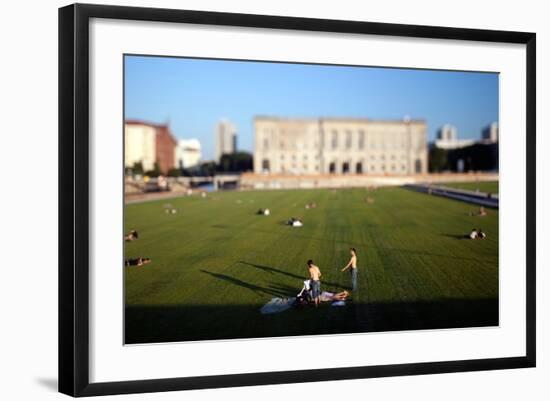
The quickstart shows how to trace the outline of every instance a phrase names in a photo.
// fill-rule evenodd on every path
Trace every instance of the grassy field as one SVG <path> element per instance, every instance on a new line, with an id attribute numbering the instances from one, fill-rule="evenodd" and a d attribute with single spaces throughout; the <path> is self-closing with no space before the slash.
<path id="1" fill-rule="evenodd" d="M 499 193 L 499 181 L 490 181 L 486 182 L 461 182 L 445 183 L 441 185 L 453 188 L 475 191 L 478 189 L 482 192 L 487 192 L 495 194 Z"/>
<path id="2" fill-rule="evenodd" d="M 386 188 L 369 193 L 365 189 L 234 192 L 211 193 L 205 199 L 197 196 L 127 205 L 125 212 L 125 230 L 138 229 L 140 239 L 126 244 L 125 257 L 151 257 L 153 262 L 144 267 L 125 267 L 125 343 L 134 343 L 321 334 L 498 325 L 498 211 L 490 209 L 487 217 L 469 217 L 468 212 L 478 210 L 472 205 L 397 188 Z M 273 297 L 295 296 L 308 276 L 305 261 L 311 257 L 323 272 L 322 289 L 330 291 L 349 289 L 351 275 L 339 272 L 348 260 L 350 247 L 357 248 L 359 264 L 359 288 L 345 308 L 329 306 L 294 308 L 278 314 L 262 315 L 259 309 Z M 472 241 L 461 237 L 479 225 L 488 234 L 487 239 Z M 294 228 L 283 224 L 291 216 L 304 219 L 304 227 Z M 254 213 L 260 208 L 271 208 L 272 216 L 259 216 Z M 168 203 L 178 210 L 178 214 L 165 214 L 164 207 Z M 318 208 L 306 210 L 304 204 L 315 201 Z M 375 199 L 373 205 L 365 202 L 367 195 Z"/>

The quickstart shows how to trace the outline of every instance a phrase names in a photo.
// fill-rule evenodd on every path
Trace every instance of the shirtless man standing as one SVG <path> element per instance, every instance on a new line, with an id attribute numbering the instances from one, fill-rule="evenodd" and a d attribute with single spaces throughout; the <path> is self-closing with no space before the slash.
<path id="1" fill-rule="evenodd" d="M 307 261 L 308 270 L 310 275 L 311 282 L 310 284 L 312 292 L 312 297 L 314 300 L 316 307 L 318 307 L 320 300 L 320 296 L 321 292 L 320 287 L 320 279 L 321 275 L 322 275 L 318 266 L 314 265 L 311 259 Z"/>
<path id="2" fill-rule="evenodd" d="M 356 291 L 357 287 L 357 258 L 356 249 L 354 248 L 350 248 L 351 257 L 348 263 L 342 270 L 342 272 L 348 269 L 349 268 L 351 268 L 352 288 L 352 291 Z"/>

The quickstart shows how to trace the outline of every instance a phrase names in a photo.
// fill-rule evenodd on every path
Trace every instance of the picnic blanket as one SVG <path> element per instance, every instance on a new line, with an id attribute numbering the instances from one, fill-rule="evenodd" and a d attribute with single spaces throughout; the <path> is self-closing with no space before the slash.
<path id="1" fill-rule="evenodd" d="M 294 296 L 289 298 L 273 298 L 260 309 L 261 314 L 268 314 L 279 313 L 291 308 L 295 301 Z"/>

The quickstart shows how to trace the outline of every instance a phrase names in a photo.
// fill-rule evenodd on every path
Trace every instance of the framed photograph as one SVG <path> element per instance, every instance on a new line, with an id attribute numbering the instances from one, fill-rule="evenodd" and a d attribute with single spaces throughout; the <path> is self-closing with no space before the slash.
<path id="1" fill-rule="evenodd" d="M 535 363 L 535 33 L 178 10 L 76 4 L 59 9 L 59 391 L 74 396 L 85 396 L 534 367 Z"/>

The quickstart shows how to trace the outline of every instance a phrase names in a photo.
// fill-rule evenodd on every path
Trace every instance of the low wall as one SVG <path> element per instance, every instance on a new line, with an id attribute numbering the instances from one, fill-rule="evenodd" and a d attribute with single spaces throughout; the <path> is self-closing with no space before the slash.
<path id="1" fill-rule="evenodd" d="M 359 175 L 355 174 L 337 175 L 315 175 L 305 176 L 283 175 L 272 175 L 250 174 L 246 173 L 241 176 L 240 185 L 242 189 L 287 189 L 330 188 L 342 188 L 378 186 L 398 186 L 423 183 L 427 184 L 434 183 L 457 182 L 494 181 L 498 181 L 498 173 L 477 173 L 455 174 L 425 174 L 401 176 L 379 175 Z"/>

